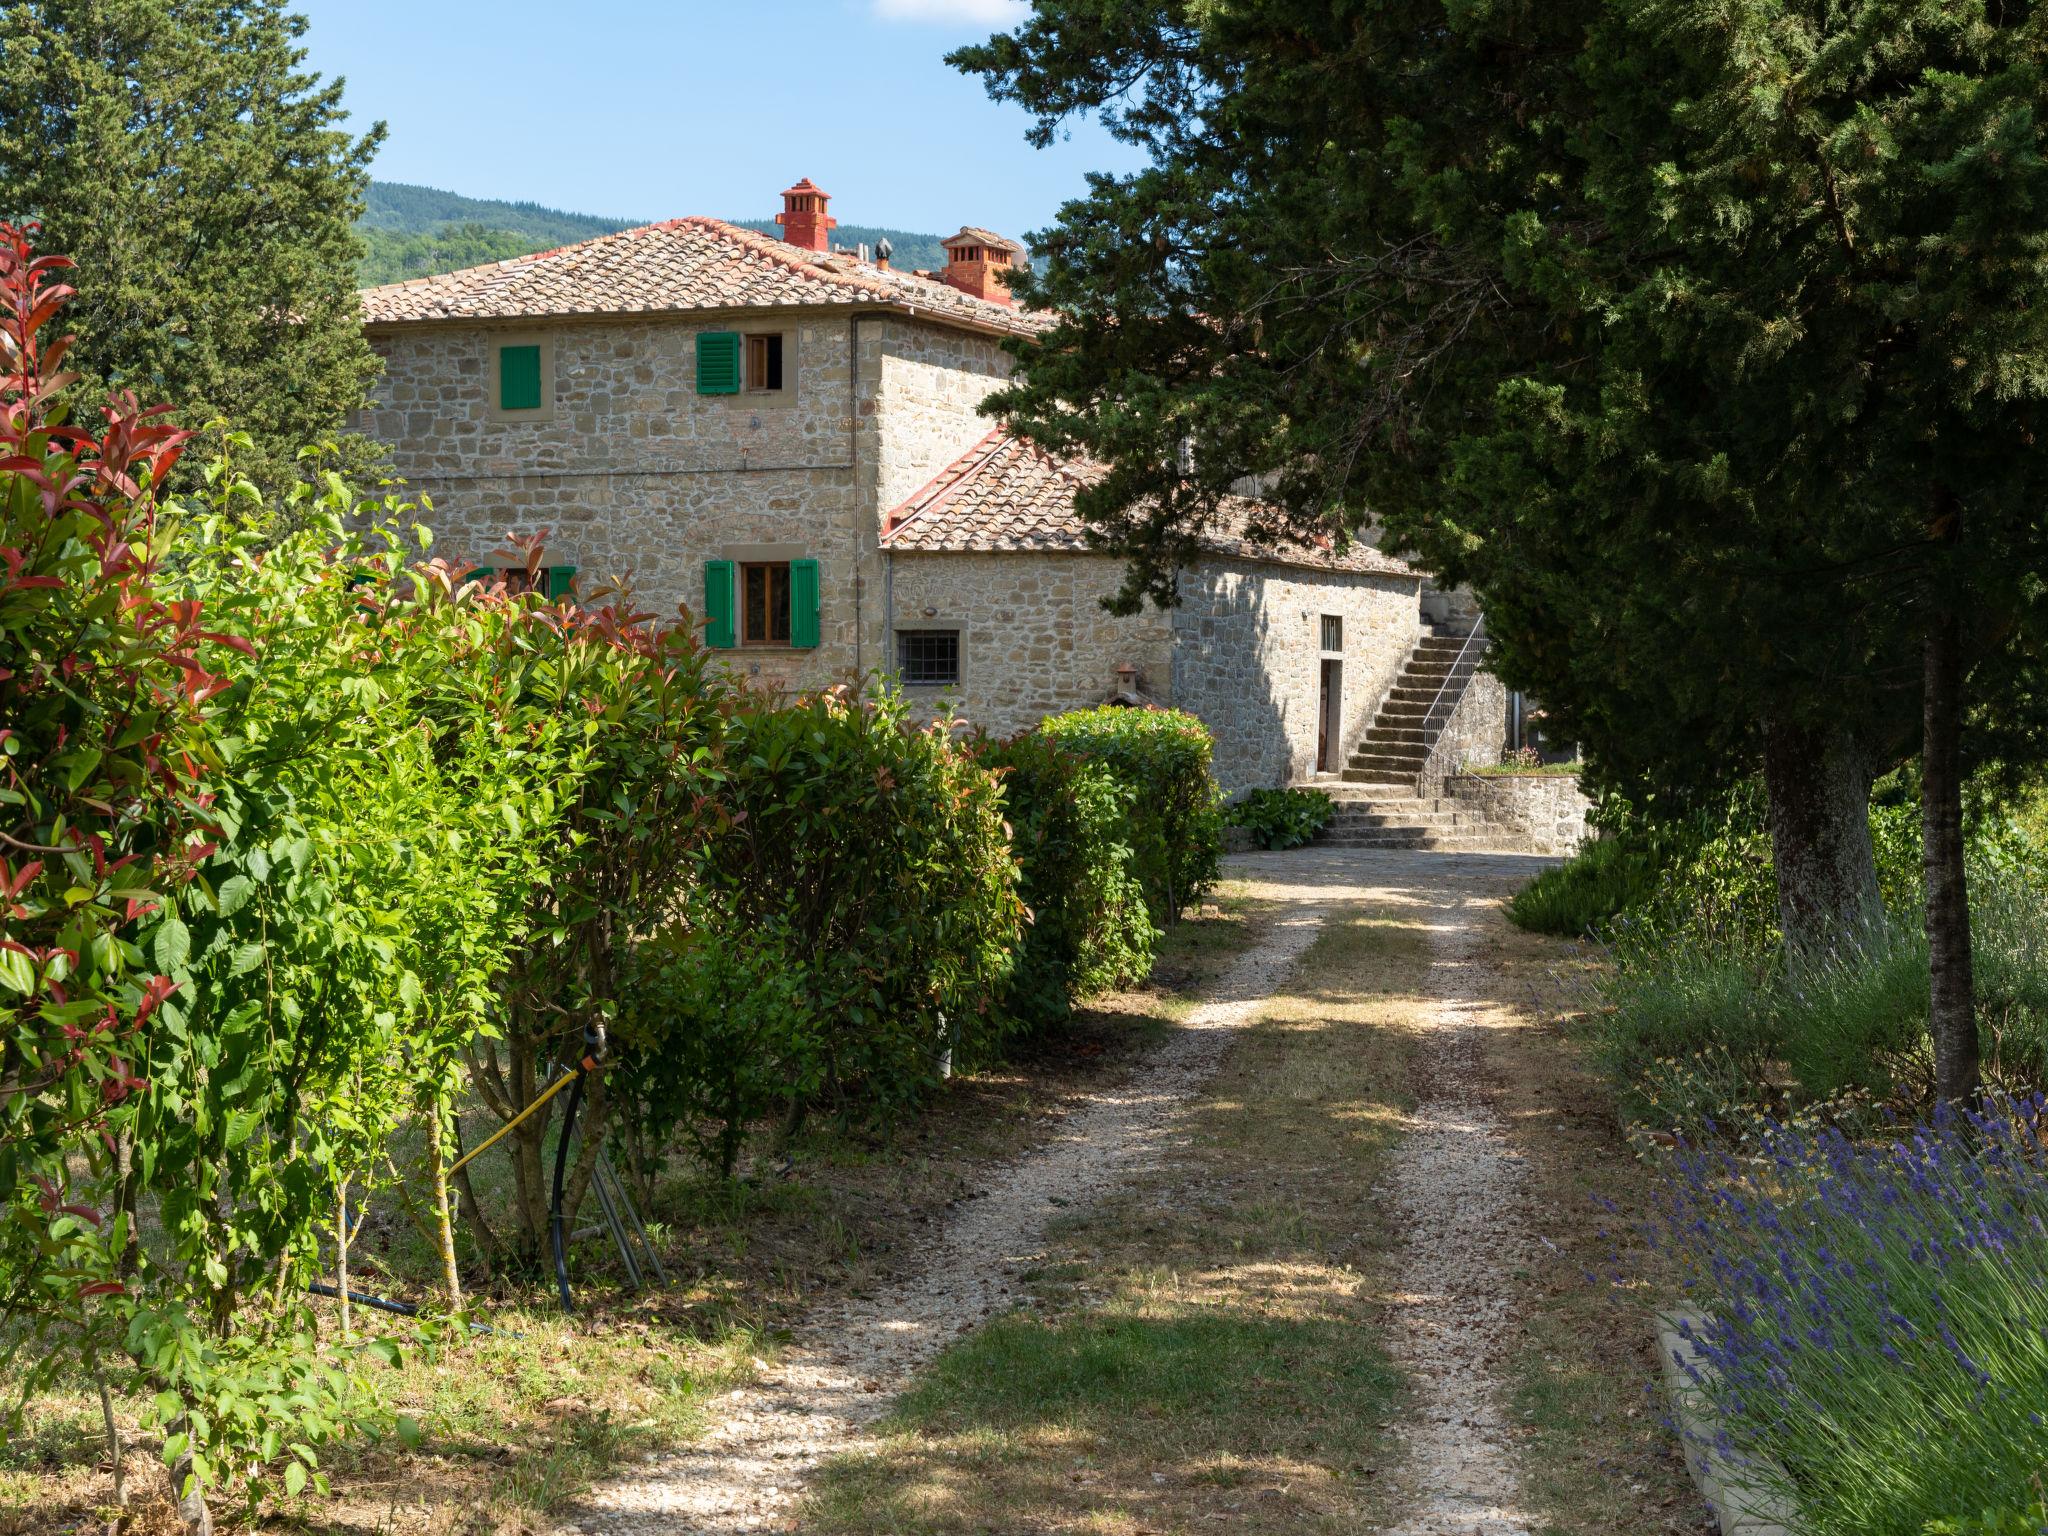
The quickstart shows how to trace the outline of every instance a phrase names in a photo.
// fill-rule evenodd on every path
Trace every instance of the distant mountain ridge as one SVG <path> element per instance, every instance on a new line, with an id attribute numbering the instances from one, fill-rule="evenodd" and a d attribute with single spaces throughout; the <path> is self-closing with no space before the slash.
<path id="1" fill-rule="evenodd" d="M 472 198 L 435 188 L 403 183 L 372 181 L 356 231 L 368 247 L 357 276 L 364 287 L 436 274 L 586 240 L 651 221 L 576 214 L 532 203 Z M 833 233 L 838 245 L 875 247 L 885 237 L 893 245 L 892 265 L 902 270 L 942 268 L 946 257 L 938 235 L 843 223 Z M 734 224 L 773 235 L 779 232 L 773 219 L 731 219 Z"/>

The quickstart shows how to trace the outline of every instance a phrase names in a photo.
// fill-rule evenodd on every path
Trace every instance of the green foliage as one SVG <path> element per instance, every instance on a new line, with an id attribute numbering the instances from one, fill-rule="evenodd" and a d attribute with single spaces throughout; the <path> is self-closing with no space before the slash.
<path id="1" fill-rule="evenodd" d="M 941 725 L 913 725 L 900 696 L 831 689 L 781 707 L 758 707 L 738 716 L 726 795 L 732 818 L 705 853 L 705 923 L 778 943 L 784 964 L 802 975 L 809 1008 L 774 1052 L 784 1065 L 784 1098 L 798 1102 L 820 1096 L 844 1108 L 887 1114 L 901 1108 L 936 1081 L 948 1051 L 962 1066 L 992 1059 L 1007 1023 L 993 1001 L 1009 974 L 1024 918 L 997 783 Z"/>
<path id="2" fill-rule="evenodd" d="M 1985 1509 L 1971 1515 L 1932 1520 L 1923 1527 L 1922 1536 L 2039 1536 L 2048 1526 L 2048 1507 L 2036 1504 L 2028 1509 L 2011 1506 L 1998 1509 Z"/>
<path id="3" fill-rule="evenodd" d="M 425 235 L 454 226 L 475 226 L 528 239 L 530 250 L 575 243 L 630 227 L 641 221 L 571 213 L 529 202 L 471 198 L 425 186 L 371 179 L 365 189 L 358 229 L 406 235 Z"/>
<path id="4" fill-rule="evenodd" d="M 1569 938 L 1583 937 L 1598 930 L 1626 909 L 1640 906 L 1648 899 L 1660 875 L 1655 851 L 1623 837 L 1613 836 L 1591 841 L 1567 862 L 1544 871 L 1515 894 L 1507 908 L 1511 920 L 1524 929 Z"/>
<path id="5" fill-rule="evenodd" d="M 1002 779 L 1005 813 L 1020 871 L 1019 892 L 1030 918 L 1002 1006 L 1025 1027 L 1043 1027 L 1065 1020 L 1075 999 L 1106 988 L 1134 983 L 1148 974 L 1159 934 L 1146 906 L 1126 837 L 1135 794 L 1103 764 L 1068 750 L 1040 732 L 1025 732 L 1004 741 L 977 740 L 972 747 L 978 762 Z"/>
<path id="6" fill-rule="evenodd" d="M 1220 873 L 1222 815 L 1210 770 L 1212 743 L 1206 726 L 1196 717 L 1177 711 L 1104 706 L 1048 717 L 1038 728 L 1058 746 L 1101 762 L 1133 796 L 1129 827 L 1136 872 L 1156 924 L 1174 922 L 1202 897 Z"/>
<path id="7" fill-rule="evenodd" d="M 1335 810 L 1330 796 L 1321 790 L 1290 788 L 1256 788 L 1228 809 L 1227 824 L 1247 829 L 1259 847 L 1274 850 L 1294 848 L 1311 842 L 1327 825 Z"/>
<path id="8" fill-rule="evenodd" d="M 375 286 L 505 260 L 549 247 L 524 234 L 468 223 L 411 234 L 376 228 L 360 228 L 358 232 L 364 251 L 356 267 L 357 281 L 364 286 Z"/>
<path id="9" fill-rule="evenodd" d="M 177 403 L 185 426 L 226 418 L 255 440 L 244 468 L 267 486 L 292 478 L 299 446 L 335 432 L 362 399 L 378 365 L 362 334 L 353 281 L 358 250 L 351 228 L 383 128 L 348 136 L 339 87 L 303 69 L 303 22 L 280 0 L 208 0 L 172 6 L 156 0 L 21 0 L 0 14 L 0 216 L 40 220 L 45 248 L 68 251 L 96 277 L 71 314 L 80 340 L 70 359 L 96 393 L 111 384 Z"/>

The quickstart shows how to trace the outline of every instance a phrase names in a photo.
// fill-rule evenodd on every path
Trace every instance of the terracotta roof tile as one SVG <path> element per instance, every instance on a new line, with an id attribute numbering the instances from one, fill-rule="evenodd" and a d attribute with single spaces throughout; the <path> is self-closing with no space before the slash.
<path id="1" fill-rule="evenodd" d="M 1026 247 L 1018 242 L 983 228 L 972 226 L 964 226 L 957 234 L 942 241 L 942 245 L 947 247 L 964 243 L 978 243 L 1009 251 L 1019 256 L 1029 255 Z"/>
<path id="2" fill-rule="evenodd" d="M 907 551 L 984 552 L 1085 552 L 1090 549 L 1084 525 L 1074 511 L 1074 495 L 1105 471 L 1086 460 L 1062 460 L 998 427 L 897 507 L 886 517 L 883 547 Z M 1202 542 L 1216 554 L 1254 561 L 1318 569 L 1402 575 L 1417 574 L 1411 565 L 1359 543 L 1342 554 L 1298 545 L 1264 543 L 1247 536 L 1247 525 L 1257 504 L 1245 498 L 1225 503 L 1218 523 L 1204 534 Z"/>
<path id="3" fill-rule="evenodd" d="M 786 307 L 879 304 L 1014 334 L 1033 334 L 1051 324 L 1050 317 L 973 297 L 942 283 L 866 265 L 849 256 L 808 251 L 761 233 L 706 217 L 691 217 L 630 229 L 572 245 L 473 268 L 362 290 L 364 322 L 374 325 Z"/>

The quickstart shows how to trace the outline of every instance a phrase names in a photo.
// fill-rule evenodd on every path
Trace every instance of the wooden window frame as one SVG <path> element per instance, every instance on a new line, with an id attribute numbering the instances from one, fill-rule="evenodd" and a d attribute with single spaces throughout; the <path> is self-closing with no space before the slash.
<path id="1" fill-rule="evenodd" d="M 735 562 L 735 624 L 737 647 L 744 649 L 772 648 L 779 649 L 792 648 L 794 598 L 791 562 L 787 560 L 749 560 Z M 764 605 L 769 635 L 755 635 L 748 588 L 750 574 L 757 571 L 768 572 L 768 583 L 764 591 Z M 774 635 L 774 574 L 780 572 L 783 598 L 782 607 L 783 624 L 780 636 Z"/>
<path id="2" fill-rule="evenodd" d="M 740 389 L 736 394 L 724 397 L 744 409 L 778 409 L 795 405 L 799 396 L 799 368 L 800 354 L 798 334 L 794 328 L 740 330 Z M 756 387 L 750 382 L 753 376 L 752 357 L 755 340 L 779 336 L 781 343 L 781 384 L 779 388 Z"/>

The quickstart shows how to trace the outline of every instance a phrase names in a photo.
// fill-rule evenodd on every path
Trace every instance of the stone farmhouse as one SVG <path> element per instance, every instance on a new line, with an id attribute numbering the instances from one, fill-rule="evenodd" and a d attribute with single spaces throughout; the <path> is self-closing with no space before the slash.
<path id="1" fill-rule="evenodd" d="M 1003 734 L 1052 712 L 1114 700 L 1184 707 L 1212 725 L 1219 782 L 1229 791 L 1322 778 L 1411 799 L 1476 750 L 1498 752 L 1508 704 L 1477 663 L 1481 646 L 1420 571 L 1362 544 L 1344 553 L 1254 546 L 1221 527 L 1182 579 L 1180 607 L 1117 618 L 1099 604 L 1120 583 L 1120 562 L 1088 548 L 1072 497 L 1094 468 L 1057 460 L 992 426 L 976 409 L 1011 369 L 1003 344 L 1046 323 L 1011 303 L 1005 279 L 1023 248 L 973 226 L 948 239 L 942 272 L 893 270 L 887 250 L 836 250 L 826 193 L 805 179 L 784 192 L 779 240 L 708 217 L 680 218 L 521 258 L 364 291 L 364 323 L 386 371 L 358 427 L 389 446 L 398 474 L 433 501 L 438 552 L 482 560 L 511 534 L 545 534 L 551 581 L 627 581 L 639 600 L 666 613 L 684 605 L 735 665 L 762 684 L 800 690 L 875 671 L 892 675 L 913 696 Z"/>

